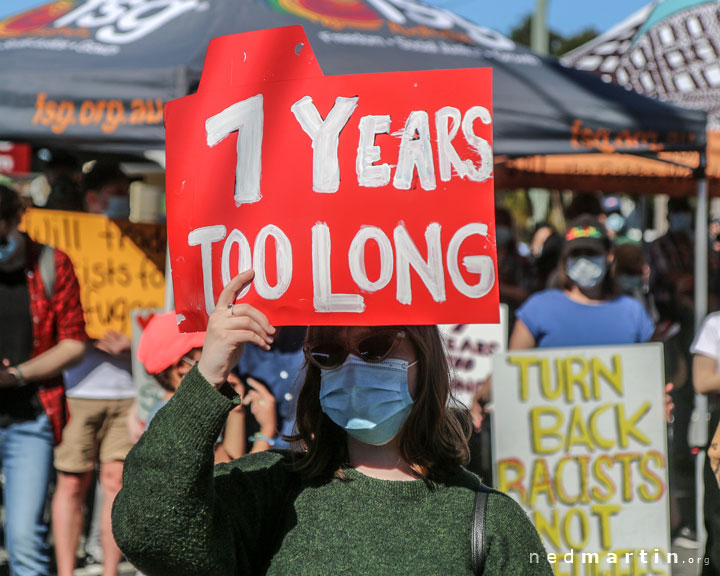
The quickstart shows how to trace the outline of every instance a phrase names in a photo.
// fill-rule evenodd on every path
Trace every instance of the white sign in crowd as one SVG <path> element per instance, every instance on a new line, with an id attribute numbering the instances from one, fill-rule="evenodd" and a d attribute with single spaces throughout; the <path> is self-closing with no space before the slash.
<path id="1" fill-rule="evenodd" d="M 467 408 L 471 408 L 472 401 L 479 387 L 483 385 L 491 374 L 493 366 L 492 360 L 494 355 L 501 354 L 507 349 L 508 335 L 508 307 L 504 304 L 500 304 L 500 324 L 447 324 L 439 326 L 446 347 L 451 368 L 452 380 L 452 389 L 455 400 Z"/>
<path id="2" fill-rule="evenodd" d="M 551 349 L 511 352 L 495 357 L 493 374 L 495 487 L 516 499 L 526 510 L 543 539 L 557 574 L 670 574 L 667 460 L 662 345 L 654 344 L 630 346 Z"/>

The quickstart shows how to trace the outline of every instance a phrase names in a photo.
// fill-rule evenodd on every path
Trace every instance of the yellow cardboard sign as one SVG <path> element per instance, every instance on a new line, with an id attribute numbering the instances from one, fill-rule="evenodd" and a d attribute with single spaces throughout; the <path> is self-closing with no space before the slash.
<path id="1" fill-rule="evenodd" d="M 113 221 L 102 215 L 34 209 L 25 213 L 24 228 L 35 241 L 51 245 L 67 253 L 73 263 L 80 287 L 88 334 L 94 338 L 102 338 L 108 330 L 122 332 L 129 337 L 131 332 L 130 310 L 137 308 L 163 308 L 165 287 L 164 270 L 166 243 L 166 230 L 164 224 L 138 224 L 127 221 Z"/>

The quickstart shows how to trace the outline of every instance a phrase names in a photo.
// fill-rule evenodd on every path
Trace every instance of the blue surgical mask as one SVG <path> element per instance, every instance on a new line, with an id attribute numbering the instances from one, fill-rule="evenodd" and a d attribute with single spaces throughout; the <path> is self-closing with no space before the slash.
<path id="1" fill-rule="evenodd" d="M 16 253 L 19 246 L 19 242 L 16 234 L 10 234 L 7 238 L 4 244 L 0 245 L 0 264 L 6 263 L 10 261 Z"/>
<path id="2" fill-rule="evenodd" d="M 108 200 L 108 205 L 104 212 L 107 217 L 111 219 L 128 219 L 130 215 L 130 202 L 129 197 L 123 196 L 110 196 Z"/>
<path id="3" fill-rule="evenodd" d="M 604 254 L 599 256 L 592 256 L 572 257 L 567 259 L 567 275 L 575 284 L 581 288 L 594 288 L 602 281 L 606 273 L 606 262 Z"/>
<path id="4" fill-rule="evenodd" d="M 325 414 L 352 437 L 364 443 L 378 446 L 386 444 L 396 436 L 409 415 L 413 402 L 408 389 L 408 368 L 413 365 L 403 360 L 390 358 L 378 363 L 368 363 L 354 355 L 349 355 L 345 362 L 338 368 L 331 370 L 321 370 L 320 404 Z"/>

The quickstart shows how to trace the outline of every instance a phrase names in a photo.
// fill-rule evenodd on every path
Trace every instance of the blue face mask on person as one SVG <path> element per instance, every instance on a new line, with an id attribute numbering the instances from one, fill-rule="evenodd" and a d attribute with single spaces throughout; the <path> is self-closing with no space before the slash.
<path id="1" fill-rule="evenodd" d="M 592 256 L 572 257 L 567 259 L 567 266 L 566 270 L 568 276 L 578 287 L 587 289 L 596 287 L 603 279 L 606 273 L 606 262 L 604 254 L 597 256 Z"/>
<path id="2" fill-rule="evenodd" d="M 320 403 L 325 414 L 352 437 L 364 443 L 378 446 L 386 444 L 396 436 L 409 415 L 413 402 L 408 389 L 408 368 L 416 363 L 408 364 L 405 360 L 389 358 L 377 363 L 367 363 L 359 357 L 351 354 L 340 367 L 330 370 L 321 369 Z"/>
<path id="3" fill-rule="evenodd" d="M 108 205 L 104 212 L 104 213 L 108 218 L 117 220 L 128 219 L 130 215 L 130 201 L 128 197 L 124 196 L 111 196 L 108 200 Z"/>
<path id="4" fill-rule="evenodd" d="M 16 234 L 10 234 L 6 239 L 4 243 L 0 245 L 0 265 L 8 262 L 12 259 L 16 252 L 18 248 L 19 244 Z"/>

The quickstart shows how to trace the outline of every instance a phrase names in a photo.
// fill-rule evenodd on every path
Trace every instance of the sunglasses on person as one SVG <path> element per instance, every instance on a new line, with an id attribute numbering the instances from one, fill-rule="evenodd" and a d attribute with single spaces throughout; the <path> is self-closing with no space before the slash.
<path id="1" fill-rule="evenodd" d="M 326 342 L 310 345 L 306 343 L 303 347 L 303 351 L 308 361 L 320 369 L 329 370 L 337 368 L 342 365 L 350 353 L 369 363 L 380 363 L 388 357 L 402 340 L 407 339 L 405 332 L 398 329 L 389 330 L 371 333 L 351 342 Z"/>

